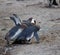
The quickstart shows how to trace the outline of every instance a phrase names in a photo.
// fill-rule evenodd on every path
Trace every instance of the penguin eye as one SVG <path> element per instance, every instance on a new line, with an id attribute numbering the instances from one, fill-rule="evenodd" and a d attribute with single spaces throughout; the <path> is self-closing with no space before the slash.
<path id="1" fill-rule="evenodd" d="M 34 20 L 34 23 L 36 23 L 36 20 Z"/>

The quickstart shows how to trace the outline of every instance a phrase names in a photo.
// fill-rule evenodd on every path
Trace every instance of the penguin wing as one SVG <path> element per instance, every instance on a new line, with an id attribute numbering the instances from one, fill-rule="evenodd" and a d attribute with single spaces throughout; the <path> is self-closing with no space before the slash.
<path id="1" fill-rule="evenodd" d="M 17 15 L 18 14 L 12 14 L 14 15 L 10 16 L 10 20 L 11 19 L 14 21 L 15 25 L 21 24 L 21 20 L 20 19 Z"/>

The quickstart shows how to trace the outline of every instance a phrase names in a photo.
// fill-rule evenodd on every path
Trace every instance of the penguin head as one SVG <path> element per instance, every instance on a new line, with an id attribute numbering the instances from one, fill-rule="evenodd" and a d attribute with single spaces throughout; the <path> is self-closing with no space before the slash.
<path id="1" fill-rule="evenodd" d="M 28 20 L 33 24 L 36 24 L 36 20 L 32 17 L 31 16 Z"/>

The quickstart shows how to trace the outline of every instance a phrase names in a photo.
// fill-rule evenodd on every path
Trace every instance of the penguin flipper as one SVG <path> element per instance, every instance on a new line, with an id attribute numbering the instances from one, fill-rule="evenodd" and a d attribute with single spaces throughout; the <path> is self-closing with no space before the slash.
<path id="1" fill-rule="evenodd" d="M 18 18 L 17 14 L 12 14 L 14 15 L 10 16 L 10 19 L 14 21 L 15 25 L 16 25 L 20 24 L 21 26 L 21 21 L 19 17 Z"/>

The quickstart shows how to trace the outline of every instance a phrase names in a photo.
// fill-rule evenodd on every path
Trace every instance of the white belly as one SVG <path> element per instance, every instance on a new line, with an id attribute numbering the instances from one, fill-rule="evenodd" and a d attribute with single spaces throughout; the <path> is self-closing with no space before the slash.
<path id="1" fill-rule="evenodd" d="M 22 29 L 18 29 L 18 30 L 15 34 L 15 35 L 11 37 L 11 41 L 12 40 L 16 39 L 18 35 L 22 32 Z"/>

